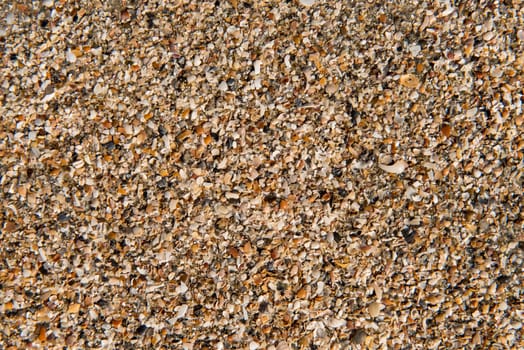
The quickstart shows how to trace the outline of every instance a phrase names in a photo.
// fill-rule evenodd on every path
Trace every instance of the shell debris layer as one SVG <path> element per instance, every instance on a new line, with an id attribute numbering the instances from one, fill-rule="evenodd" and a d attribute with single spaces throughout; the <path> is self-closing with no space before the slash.
<path id="1" fill-rule="evenodd" d="M 356 1 L 298 0 L 230 1 L 45 0 L 39 1 L 3 1 L 0 5 L 0 281 L 0 349 L 35 348 L 319 349 L 522 349 L 523 296 L 523 127 L 524 11 L 522 1 Z"/>

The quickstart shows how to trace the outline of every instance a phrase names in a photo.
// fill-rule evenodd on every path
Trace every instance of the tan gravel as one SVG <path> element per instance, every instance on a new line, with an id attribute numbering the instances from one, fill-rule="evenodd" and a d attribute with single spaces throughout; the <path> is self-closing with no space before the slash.
<path id="1" fill-rule="evenodd" d="M 523 349 L 524 147 L 523 83 L 524 79 L 524 5 L 522 1 L 388 1 L 266 0 L 256 1 L 20 0 L 0 3 L 0 283 L 0 349 L 404 349 Z"/>

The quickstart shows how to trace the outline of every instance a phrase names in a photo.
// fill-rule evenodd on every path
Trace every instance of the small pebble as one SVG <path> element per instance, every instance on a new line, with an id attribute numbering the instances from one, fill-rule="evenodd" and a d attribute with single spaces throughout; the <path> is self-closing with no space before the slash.
<path id="1" fill-rule="evenodd" d="M 416 232 L 410 228 L 408 227 L 406 227 L 401 230 L 401 232 L 403 237 L 408 244 L 410 244 L 414 242 L 415 240 Z"/>
<path id="2" fill-rule="evenodd" d="M 374 302 L 375 303 L 371 303 L 368 307 L 368 311 L 371 317 L 377 317 L 380 313 L 381 306 L 380 303 Z"/>
<path id="3" fill-rule="evenodd" d="M 352 343 L 357 345 L 361 345 L 365 342 L 367 335 L 364 329 L 357 329 L 355 330 L 354 330 L 351 336 L 351 341 Z"/>
<path id="4" fill-rule="evenodd" d="M 164 136 L 167 135 L 168 132 L 164 126 L 160 125 L 158 127 L 158 131 L 160 135 L 160 136 Z"/>
<path id="5" fill-rule="evenodd" d="M 335 168 L 337 167 L 333 168 L 332 169 L 332 173 L 334 177 L 341 177 L 343 174 L 343 172 L 341 168 Z"/>

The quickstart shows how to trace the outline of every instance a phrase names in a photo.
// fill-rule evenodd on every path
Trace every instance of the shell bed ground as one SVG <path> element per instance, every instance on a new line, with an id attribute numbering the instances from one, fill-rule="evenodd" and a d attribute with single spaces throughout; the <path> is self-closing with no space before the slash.
<path id="1" fill-rule="evenodd" d="M 524 6 L 522 1 L 349 1 L 300 0 L 259 1 L 19 0 L 0 3 L 0 349 L 476 349 L 522 349 L 524 232 L 523 223 L 524 138 L 523 92 L 524 72 Z"/>

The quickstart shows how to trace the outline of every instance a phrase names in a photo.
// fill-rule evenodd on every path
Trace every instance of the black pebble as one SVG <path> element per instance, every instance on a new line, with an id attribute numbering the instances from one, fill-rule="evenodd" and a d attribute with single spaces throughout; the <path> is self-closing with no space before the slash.
<path id="1" fill-rule="evenodd" d="M 202 311 L 201 311 L 203 307 L 201 304 L 200 304 L 193 306 L 193 313 L 195 317 L 199 317 L 202 316 Z"/>
<path id="2" fill-rule="evenodd" d="M 268 307 L 269 304 L 266 302 L 264 301 L 260 303 L 259 308 L 259 312 L 261 313 L 265 313 L 267 311 Z"/>
<path id="3" fill-rule="evenodd" d="M 109 303 L 107 301 L 103 299 L 100 299 L 96 301 L 95 304 L 101 307 L 106 307 Z"/>
<path id="4" fill-rule="evenodd" d="M 353 108 L 353 106 L 350 102 L 346 102 L 346 106 L 345 104 L 346 109 L 346 113 L 350 116 L 352 124 L 355 125 L 357 124 L 358 120 L 359 112 Z"/>
<path id="5" fill-rule="evenodd" d="M 226 141 L 226 146 L 229 148 L 233 148 L 234 140 L 233 138 L 229 137 L 228 137 Z"/>
<path id="6" fill-rule="evenodd" d="M 281 291 L 279 292 L 284 292 L 287 288 L 287 284 L 286 284 L 282 282 L 278 282 L 277 285 L 277 290 Z"/>
<path id="7" fill-rule="evenodd" d="M 349 194 L 348 193 L 344 188 L 339 188 L 337 191 L 339 196 L 344 197 L 345 197 Z"/>
<path id="8" fill-rule="evenodd" d="M 351 113 L 353 110 L 353 105 L 348 101 L 346 101 L 345 106 L 346 111 L 348 114 L 352 114 Z"/>
<path id="9" fill-rule="evenodd" d="M 272 192 L 270 193 L 269 194 L 265 196 L 265 201 L 270 203 L 274 202 L 278 198 L 276 194 Z"/>
<path id="10" fill-rule="evenodd" d="M 367 335 L 364 329 L 357 329 L 352 333 L 351 338 L 351 342 L 355 344 L 363 344 Z"/>
<path id="11" fill-rule="evenodd" d="M 58 219 L 60 222 L 64 222 L 69 220 L 71 218 L 66 214 L 68 213 L 62 212 L 58 215 Z"/>
<path id="12" fill-rule="evenodd" d="M 302 107 L 303 105 L 304 107 L 304 102 L 299 98 L 298 97 L 295 101 L 295 106 L 298 108 Z"/>
<path id="13" fill-rule="evenodd" d="M 184 56 L 182 56 L 177 59 L 177 63 L 182 66 L 185 65 L 186 60 Z M 186 82 L 184 81 L 183 81 L 181 77 L 179 77 L 179 80 L 182 82 Z M 185 78 L 183 79 L 185 80 Z"/>
<path id="14" fill-rule="evenodd" d="M 359 117 L 360 113 L 357 111 L 353 109 L 351 112 L 351 118 L 353 123 L 356 124 L 357 122 L 357 118 Z"/>
<path id="15" fill-rule="evenodd" d="M 500 275 L 496 280 L 497 284 L 504 284 L 508 283 L 511 279 L 511 277 L 506 275 Z"/>
<path id="16" fill-rule="evenodd" d="M 160 189 L 165 189 L 167 186 L 167 180 L 166 182 L 165 178 L 163 178 L 157 182 L 157 187 Z"/>
<path id="17" fill-rule="evenodd" d="M 416 233 L 416 232 L 408 227 L 406 227 L 402 229 L 401 232 L 406 242 L 409 244 L 413 243 L 415 239 Z"/>
<path id="18" fill-rule="evenodd" d="M 362 162 L 370 162 L 375 160 L 375 156 L 373 152 L 373 151 L 366 149 L 360 154 L 359 159 Z"/>
<path id="19" fill-rule="evenodd" d="M 339 233 L 335 231 L 333 234 L 333 239 L 334 237 L 335 242 L 339 243 L 342 239 L 342 237 Z"/>
<path id="20" fill-rule="evenodd" d="M 147 329 L 148 327 L 144 325 L 140 325 L 136 330 L 136 333 L 140 335 L 144 333 Z"/>
<path id="21" fill-rule="evenodd" d="M 39 269 L 39 273 L 43 275 L 49 275 L 50 273 L 50 272 L 45 265 L 47 264 L 42 264 Z"/>
<path id="22" fill-rule="evenodd" d="M 343 172 L 342 168 L 332 168 L 332 173 L 334 177 L 338 177 L 337 178 L 342 176 Z"/>
<path id="23" fill-rule="evenodd" d="M 109 151 L 113 151 L 115 149 L 115 145 L 113 141 L 109 141 L 109 142 L 103 144 L 102 146 L 108 150 Z"/>
<path id="24" fill-rule="evenodd" d="M 228 78 L 230 79 L 227 79 L 226 84 L 228 85 L 229 89 L 233 91 L 236 90 L 237 86 L 236 80 L 232 78 Z"/>
<path id="25" fill-rule="evenodd" d="M 151 29 L 153 28 L 155 24 L 154 23 L 155 15 L 152 13 L 147 13 L 147 24 L 149 29 Z"/>
<path id="26" fill-rule="evenodd" d="M 164 126 L 160 125 L 158 128 L 158 133 L 162 136 L 168 135 L 166 134 L 168 133 Z"/>

